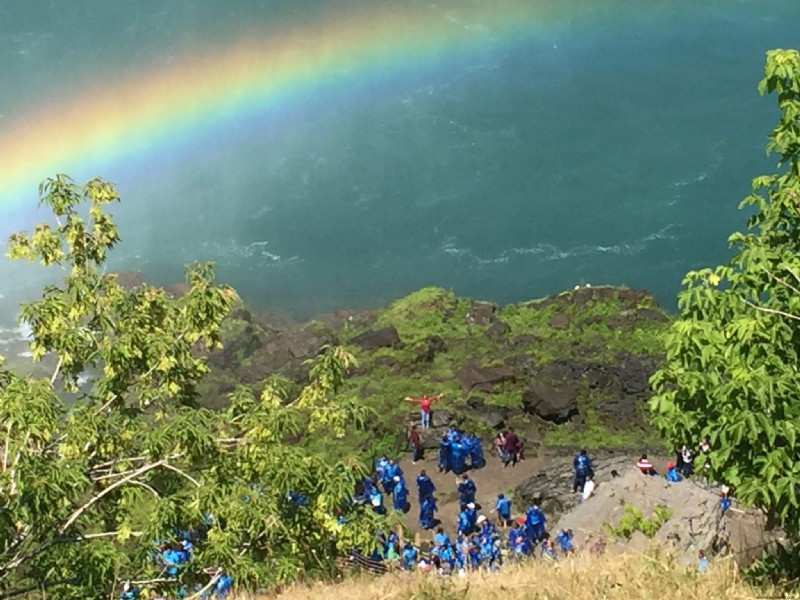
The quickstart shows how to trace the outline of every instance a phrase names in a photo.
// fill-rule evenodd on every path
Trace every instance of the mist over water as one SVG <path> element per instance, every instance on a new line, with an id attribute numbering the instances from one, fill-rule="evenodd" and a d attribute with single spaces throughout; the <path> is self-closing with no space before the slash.
<path id="1" fill-rule="evenodd" d="M 767 48 L 800 46 L 800 4 L 794 0 L 632 2 L 617 0 L 530 0 L 542 5 L 544 23 L 511 44 L 479 23 L 467 23 L 482 48 L 424 68 L 387 69 L 341 88 L 300 97 L 280 116 L 226 124 L 234 131 L 205 140 L 195 151 L 159 157 L 157 163 L 120 164 L 100 174 L 117 182 L 124 201 L 115 211 L 124 240 L 111 259 L 115 268 L 140 270 L 158 284 L 180 280 L 184 262 L 214 259 L 220 279 L 235 286 L 248 301 L 305 316 L 334 308 L 376 305 L 424 285 L 452 287 L 457 293 L 505 302 L 537 297 L 587 282 L 649 288 L 670 309 L 685 271 L 726 260 L 726 237 L 745 223 L 737 208 L 753 176 L 775 168 L 762 149 L 777 116 L 773 101 L 756 93 Z M 71 92 L 88 83 L 113 85 L 116 70 L 169 63 L 172 56 L 196 45 L 222 45 L 262 21 L 265 27 L 309 20 L 324 3 L 186 1 L 121 3 L 77 1 L 5 3 L 0 12 L 0 115 L 18 115 L 41 98 Z M 1 324 L 8 330 L 8 312 L 19 297 L 35 294 L 38 272 L 2 265 Z M 35 186 L 31 190 L 31 209 L 0 224 L 0 234 L 34 222 Z M 358 11 L 358 1 L 342 3 L 342 12 Z M 79 179 L 99 174 L 89 165 Z"/>

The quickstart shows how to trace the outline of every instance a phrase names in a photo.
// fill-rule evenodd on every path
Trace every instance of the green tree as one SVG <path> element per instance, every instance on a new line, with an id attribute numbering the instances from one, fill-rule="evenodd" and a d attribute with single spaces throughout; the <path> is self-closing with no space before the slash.
<path id="1" fill-rule="evenodd" d="M 795 540 L 800 534 L 800 452 L 797 445 L 800 428 L 800 392 L 798 376 L 800 345 L 800 54 L 794 50 L 774 50 L 767 53 L 765 76 L 758 87 L 761 94 L 776 94 L 781 118 L 770 136 L 766 152 L 779 154 L 778 173 L 754 178 L 752 192 L 739 205 L 752 211 L 746 233 L 734 233 L 728 240 L 736 252 L 728 264 L 688 273 L 683 282 L 685 288 L 679 295 L 680 318 L 674 323 L 666 340 L 667 354 L 665 365 L 650 379 L 655 392 L 651 402 L 652 420 L 670 442 L 677 446 L 711 436 L 709 477 L 733 486 L 739 502 L 765 508 L 773 523 L 782 525 Z"/>
<path id="2" fill-rule="evenodd" d="M 342 437 L 346 425 L 361 423 L 367 415 L 353 398 L 342 398 L 339 390 L 354 359 L 340 347 L 328 346 L 310 363 L 310 382 L 291 398 L 277 380 L 270 380 L 257 398 L 248 388 L 237 388 L 224 411 L 213 412 L 195 406 L 195 385 L 207 373 L 206 356 L 219 345 L 218 330 L 236 297 L 233 289 L 215 284 L 212 265 L 198 264 L 187 267 L 188 293 L 175 300 L 162 289 L 145 284 L 127 291 L 103 267 L 108 252 L 120 239 L 106 206 L 119 200 L 113 185 L 98 179 L 79 186 L 63 175 L 41 184 L 41 202 L 54 213 L 54 225 L 39 224 L 31 234 L 14 234 L 8 255 L 62 268 L 63 284 L 47 286 L 41 299 L 22 306 L 21 319 L 32 327 L 31 350 L 36 360 L 48 357 L 56 363 L 51 376 L 39 378 L 17 374 L 0 365 L 0 599 L 49 588 L 48 596 L 70 599 L 108 598 L 119 593 L 122 580 L 144 581 L 148 590 L 159 591 L 204 588 L 224 571 L 245 588 L 267 587 L 304 577 L 335 572 L 335 557 L 351 546 L 369 547 L 380 524 L 377 516 L 349 501 L 366 468 L 358 462 L 333 464 L 287 442 L 304 434 Z M 193 559 L 172 576 L 153 560 L 154 543 L 176 539 L 176 531 L 201 528 Z"/>

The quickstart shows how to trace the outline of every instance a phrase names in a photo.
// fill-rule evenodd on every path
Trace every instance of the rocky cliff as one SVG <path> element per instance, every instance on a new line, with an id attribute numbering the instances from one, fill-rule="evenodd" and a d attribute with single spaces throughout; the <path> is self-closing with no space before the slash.
<path id="1" fill-rule="evenodd" d="M 227 321 L 223 332 L 224 348 L 210 356 L 213 373 L 202 389 L 203 403 L 219 406 L 237 383 L 256 384 L 277 373 L 299 383 L 306 375 L 304 361 L 315 354 L 322 344 L 333 341 L 349 345 L 360 365 L 349 381 L 347 392 L 358 396 L 377 412 L 368 432 L 355 432 L 348 439 L 352 446 L 371 451 L 396 451 L 406 426 L 415 413 L 403 397 L 445 391 L 445 397 L 436 407 L 435 425 L 442 426 L 454 420 L 489 437 L 496 428 L 515 425 L 524 435 L 529 448 L 545 445 L 626 446 L 635 447 L 652 440 L 643 406 L 650 393 L 648 379 L 659 361 L 662 349 L 661 337 L 670 319 L 647 291 L 604 286 L 584 287 L 543 299 L 503 306 L 461 297 L 441 288 L 424 288 L 381 309 L 354 312 L 339 310 L 302 324 L 240 306 Z"/>

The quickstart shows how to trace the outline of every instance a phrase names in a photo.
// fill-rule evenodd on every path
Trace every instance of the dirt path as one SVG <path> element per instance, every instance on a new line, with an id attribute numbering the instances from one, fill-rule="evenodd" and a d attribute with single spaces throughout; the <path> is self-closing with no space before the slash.
<path id="1" fill-rule="evenodd" d="M 408 534 L 413 537 L 417 534 L 419 540 L 432 540 L 433 533 L 421 529 L 419 525 L 419 505 L 417 499 L 416 478 L 424 468 L 435 484 L 438 509 L 436 516 L 441 522 L 441 526 L 451 535 L 455 534 L 458 514 L 460 510 L 456 488 L 456 477 L 454 473 L 440 474 L 437 468 L 437 454 L 435 450 L 429 450 L 422 461 L 415 464 L 407 457 L 399 461 L 409 488 L 409 499 L 411 507 L 404 520 Z M 476 499 L 481 508 L 478 514 L 485 514 L 489 519 L 494 518 L 490 511 L 494 509 L 498 493 L 510 491 L 537 472 L 545 460 L 534 457 L 525 459 L 513 467 L 504 468 L 496 454 L 486 453 L 487 463 L 484 468 L 468 472 L 477 487 Z M 527 507 L 512 505 L 512 513 L 516 515 L 524 511 Z"/>

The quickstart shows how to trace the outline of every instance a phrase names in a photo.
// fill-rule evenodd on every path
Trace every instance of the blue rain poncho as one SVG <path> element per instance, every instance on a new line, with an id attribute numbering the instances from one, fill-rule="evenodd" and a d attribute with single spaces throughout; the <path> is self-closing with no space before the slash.
<path id="1" fill-rule="evenodd" d="M 415 568 L 418 556 L 418 550 L 414 545 L 410 544 L 406 544 L 403 550 L 403 563 L 405 568 L 410 570 Z"/>
<path id="2" fill-rule="evenodd" d="M 555 538 L 560 547 L 561 551 L 565 554 L 569 552 L 573 549 L 572 542 L 573 534 L 572 530 L 566 530 L 562 529 Z"/>
<path id="3" fill-rule="evenodd" d="M 506 498 L 503 494 L 499 494 L 498 497 L 495 508 L 499 516 L 502 520 L 507 521 L 511 520 L 511 505 L 512 503 L 510 499 Z"/>
<path id="4" fill-rule="evenodd" d="M 395 482 L 392 492 L 393 506 L 395 510 L 406 511 L 408 503 L 407 496 L 408 496 L 406 484 L 401 478 L 400 480 Z"/>
<path id="5" fill-rule="evenodd" d="M 451 449 L 450 466 L 452 471 L 457 474 L 463 473 L 466 468 L 466 458 L 467 454 L 466 449 L 459 441 L 453 441 L 451 444 Z"/>
<path id="6" fill-rule="evenodd" d="M 452 447 L 451 443 L 447 438 L 443 437 L 439 442 L 438 463 L 438 468 L 446 472 L 452 470 Z"/>
<path id="7" fill-rule="evenodd" d="M 476 485 L 470 478 L 461 480 L 456 487 L 460 497 L 460 502 L 462 506 L 475 502 L 476 489 Z"/>
<path id="8" fill-rule="evenodd" d="M 424 498 L 432 496 L 436 489 L 435 485 L 429 476 L 425 475 L 421 475 L 416 478 L 417 487 L 418 489 L 418 498 L 421 503 Z"/>
<path id="9" fill-rule="evenodd" d="M 462 439 L 463 443 L 465 444 L 469 455 L 472 468 L 477 469 L 481 468 L 486 465 L 482 445 L 480 439 L 474 435 L 465 435 Z"/>
<path id="10" fill-rule="evenodd" d="M 438 510 L 436 504 L 435 498 L 432 495 L 423 499 L 420 505 L 420 514 L 419 521 L 421 526 L 425 529 L 429 529 L 433 527 L 435 523 L 435 518 L 434 513 Z"/>

